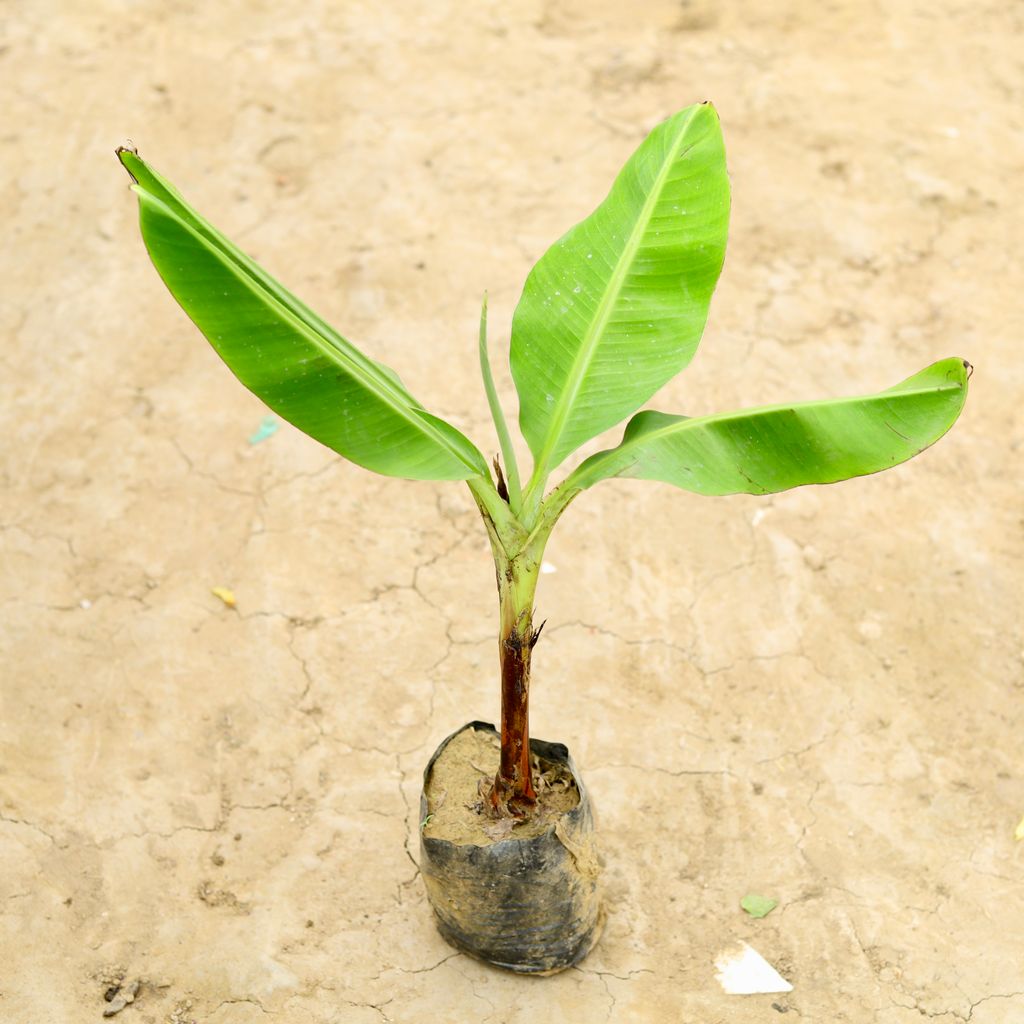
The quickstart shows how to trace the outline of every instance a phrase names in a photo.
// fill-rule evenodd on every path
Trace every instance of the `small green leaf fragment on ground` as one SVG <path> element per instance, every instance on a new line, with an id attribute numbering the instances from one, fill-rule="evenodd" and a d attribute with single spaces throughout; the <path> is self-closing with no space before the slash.
<path id="1" fill-rule="evenodd" d="M 749 894 L 741 899 L 740 904 L 741 908 L 750 916 L 758 919 L 763 918 L 773 910 L 778 905 L 778 901 L 769 897 L 753 894 Z"/>
<path id="2" fill-rule="evenodd" d="M 1017 841 L 1021 841 L 1024 840 L 1024 817 L 1021 821 L 1017 826 L 1015 830 L 1014 836 Z"/>

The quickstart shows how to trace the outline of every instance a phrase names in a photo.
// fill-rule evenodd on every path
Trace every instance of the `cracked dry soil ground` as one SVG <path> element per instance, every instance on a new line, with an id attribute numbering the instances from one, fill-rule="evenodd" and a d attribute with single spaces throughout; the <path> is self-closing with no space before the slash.
<path id="1" fill-rule="evenodd" d="M 1021 415 L 1021 9 L 1010 4 L 691 2 L 315 3 L 297 15 L 265 3 L 169 6 L 100 2 L 22 5 L 8 14 L 0 47 L 4 109 L 2 366 L 0 840 L 0 1020 L 21 1024 L 101 1021 L 109 990 L 139 990 L 117 1019 L 148 1024 L 558 1022 L 1010 1022 L 1024 1019 L 1021 853 L 1011 834 L 1024 809 L 1020 764 L 1022 674 L 1020 481 Z M 536 655 L 534 734 L 569 743 L 595 798 L 607 867 L 609 925 L 583 967 L 543 981 L 503 976 L 450 951 L 435 933 L 416 870 L 419 773 L 437 742 L 466 720 L 496 716 L 493 585 L 484 535 L 461 489 L 372 478 L 285 427 L 258 446 L 247 443 L 263 414 L 176 310 L 143 257 L 132 198 L 111 150 L 128 136 L 227 231 L 370 353 L 399 369 L 415 394 L 485 444 L 490 435 L 473 352 L 478 299 L 487 287 L 499 345 L 527 269 L 548 243 L 592 208 L 643 131 L 675 108 L 708 96 L 722 112 L 735 197 L 729 256 L 701 353 L 655 406 L 689 412 L 885 388 L 939 357 L 962 354 L 977 366 L 964 418 L 938 446 L 896 473 L 767 499 L 703 500 L 650 484 L 604 484 L 571 507 L 552 544 L 538 602 L 549 624 Z M 713 981 L 713 955 L 731 940 L 747 939 L 795 985 L 788 996 L 725 997 Z M 750 890 L 780 900 L 764 921 L 746 919 L 737 903 Z M 209 593 L 214 585 L 235 589 L 235 611 Z"/>

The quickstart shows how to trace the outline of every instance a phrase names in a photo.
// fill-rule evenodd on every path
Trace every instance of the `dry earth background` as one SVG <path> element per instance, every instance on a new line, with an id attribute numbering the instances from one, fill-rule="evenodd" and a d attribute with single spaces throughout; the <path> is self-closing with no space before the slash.
<path id="1" fill-rule="evenodd" d="M 0 72 L 3 99 L 2 428 L 2 725 L 0 729 L 0 1020 L 16 1024 L 101 1021 L 109 979 L 141 980 L 138 999 L 116 1019 L 157 1024 L 524 1022 L 1008 1022 L 1024 1020 L 1024 903 L 1014 826 L 1024 812 L 1021 603 L 1021 220 L 1024 11 L 1014 3 L 705 2 L 313 3 L 296 15 L 280 4 L 47 3 L 5 3 Z M 395 367 L 430 407 L 494 449 L 473 350 L 479 295 L 490 289 L 494 344 L 502 346 L 526 269 L 551 241 L 593 207 L 646 129 L 677 108 L 710 97 L 721 111 L 735 196 L 729 257 L 699 358 L 654 404 L 685 412 L 883 389 L 947 354 L 968 357 L 977 367 L 963 420 L 936 448 L 894 474 L 767 498 L 700 499 L 657 485 L 606 483 L 574 504 L 554 537 L 538 603 L 549 625 L 536 656 L 534 735 L 569 742 L 593 791 L 603 837 L 610 917 L 603 943 L 581 967 L 544 981 L 504 976 L 449 950 L 435 932 L 416 869 L 418 775 L 437 742 L 466 720 L 497 714 L 492 579 L 484 534 L 463 488 L 375 479 L 286 427 L 259 445 L 247 442 L 264 414 L 177 311 L 145 259 L 127 180 L 112 152 L 127 137 L 236 239 L 367 350 Z M 718 990 L 711 961 L 724 944 L 747 939 L 794 983 L 789 996 L 729 997 Z M 781 900 L 766 920 L 747 919 L 737 901 L 751 889 Z M 210 594 L 215 585 L 236 590 L 236 611 Z"/>

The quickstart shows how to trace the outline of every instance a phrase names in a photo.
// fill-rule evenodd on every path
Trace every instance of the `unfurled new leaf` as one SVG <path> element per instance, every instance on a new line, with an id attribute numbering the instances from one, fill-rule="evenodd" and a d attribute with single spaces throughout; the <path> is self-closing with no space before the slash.
<path id="1" fill-rule="evenodd" d="M 630 415 L 691 360 L 699 341 L 724 258 L 729 212 L 729 191 L 719 119 L 710 103 L 684 109 L 654 129 L 622 169 L 605 201 L 586 219 L 574 227 L 543 255 L 528 276 L 512 325 L 511 368 L 520 399 L 520 426 L 536 460 L 535 480 L 542 484 L 549 471 L 586 441 Z"/>
<path id="2" fill-rule="evenodd" d="M 169 290 L 239 380 L 285 420 L 357 464 L 382 474 L 415 479 L 460 480 L 489 475 L 479 451 L 454 427 L 429 413 L 409 394 L 393 370 L 369 359 L 265 272 L 191 208 L 174 188 L 130 150 L 120 150 L 118 156 L 136 183 L 132 186 L 139 199 L 141 232 L 152 261 Z"/>

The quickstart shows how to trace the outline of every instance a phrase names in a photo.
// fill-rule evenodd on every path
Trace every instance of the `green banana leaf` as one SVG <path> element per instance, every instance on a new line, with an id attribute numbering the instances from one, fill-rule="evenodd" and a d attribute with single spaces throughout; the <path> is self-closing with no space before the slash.
<path id="1" fill-rule="evenodd" d="M 513 318 L 510 363 L 520 402 L 520 427 L 536 459 L 535 481 L 543 482 L 548 472 L 579 446 L 635 411 L 692 359 L 706 322 L 710 299 L 723 264 L 728 225 L 729 189 L 719 118 L 710 103 L 685 108 L 654 129 L 624 166 L 605 201 L 586 219 L 574 227 L 542 256 L 530 273 Z"/>
<path id="2" fill-rule="evenodd" d="M 479 451 L 453 426 L 425 411 L 403 386 L 393 370 L 366 357 L 250 259 L 191 208 L 174 188 L 131 150 L 121 149 L 117 155 L 133 179 L 139 202 L 141 232 L 152 262 L 174 297 L 239 380 L 285 420 L 353 462 L 382 474 L 413 479 L 460 480 L 489 475 L 486 463 Z"/>
<path id="3" fill-rule="evenodd" d="M 638 413 L 627 426 L 621 445 L 586 459 L 553 495 L 562 508 L 574 495 L 604 478 L 622 477 L 663 481 L 701 495 L 767 494 L 803 485 L 829 483 L 881 471 L 912 458 L 940 438 L 955 422 L 965 402 L 970 366 L 964 359 L 948 358 L 933 364 L 889 390 L 863 397 L 788 404 L 690 419 L 651 411 Z"/>

